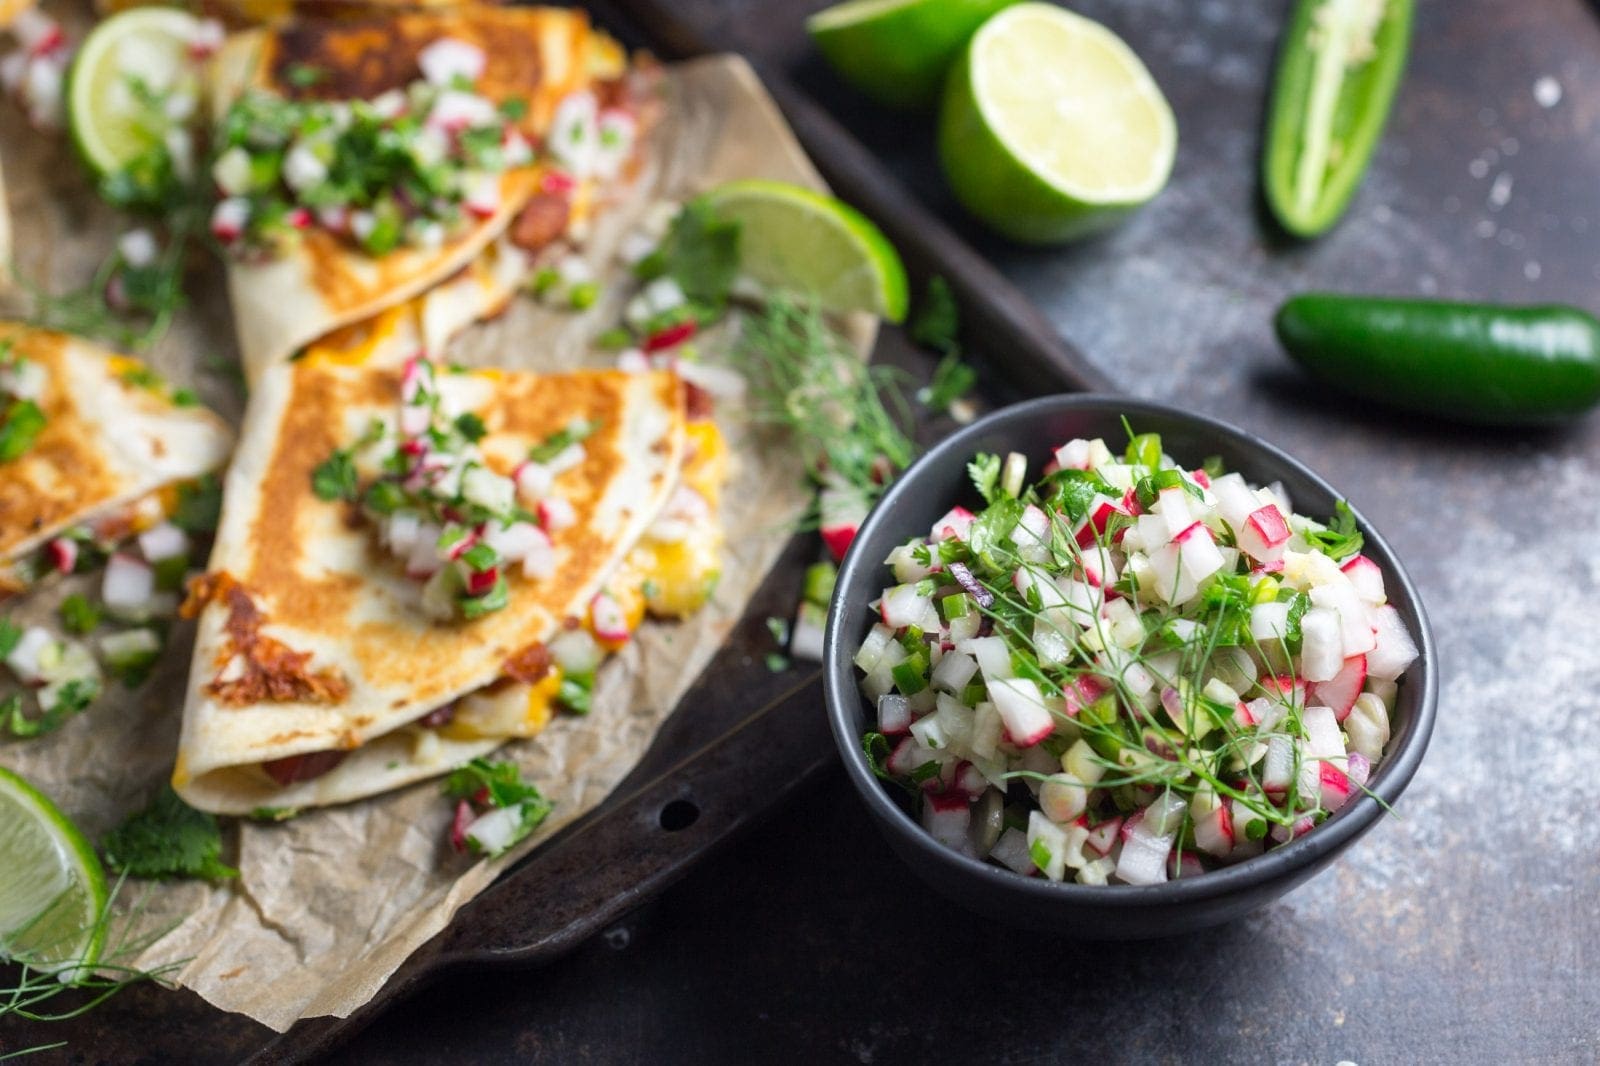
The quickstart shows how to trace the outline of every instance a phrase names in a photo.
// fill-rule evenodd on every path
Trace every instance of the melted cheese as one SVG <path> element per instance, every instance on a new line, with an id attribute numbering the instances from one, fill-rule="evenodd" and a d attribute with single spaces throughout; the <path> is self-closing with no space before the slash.
<path id="1" fill-rule="evenodd" d="M 509 683 L 464 696 L 453 718 L 437 730 L 441 736 L 456 740 L 495 738 L 532 737 L 544 729 L 553 715 L 553 702 L 561 686 L 561 670 L 553 666 L 549 673 L 535 684 Z"/>

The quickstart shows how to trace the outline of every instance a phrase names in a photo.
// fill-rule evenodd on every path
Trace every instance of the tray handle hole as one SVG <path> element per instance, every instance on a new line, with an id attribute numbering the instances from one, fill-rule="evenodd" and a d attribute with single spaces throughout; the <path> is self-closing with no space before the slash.
<path id="1" fill-rule="evenodd" d="M 677 799 L 666 804 L 659 813 L 659 825 L 668 832 L 679 832 L 693 825 L 698 818 L 700 811 L 695 803 L 686 799 Z"/>

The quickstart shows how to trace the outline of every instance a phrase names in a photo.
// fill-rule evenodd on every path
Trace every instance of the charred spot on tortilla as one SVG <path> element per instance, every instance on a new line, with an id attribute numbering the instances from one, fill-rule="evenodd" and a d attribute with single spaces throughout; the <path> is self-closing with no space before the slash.
<path id="1" fill-rule="evenodd" d="M 548 675 L 552 665 L 552 655 L 543 643 L 536 642 L 524 648 L 506 660 L 503 668 L 506 676 L 524 684 L 534 685 Z"/>
<path id="2" fill-rule="evenodd" d="M 337 668 L 310 669 L 311 653 L 295 651 L 281 641 L 260 632 L 265 618 L 248 591 L 226 572 L 204 576 L 191 583 L 189 598 L 184 605 L 184 612 L 196 613 L 205 602 L 219 600 L 228 608 L 223 627 L 228 639 L 217 654 L 218 673 L 206 687 L 206 691 L 224 705 L 239 707 L 262 702 L 332 704 L 341 703 L 348 691 L 348 682 Z M 238 676 L 226 677 L 237 666 Z"/>

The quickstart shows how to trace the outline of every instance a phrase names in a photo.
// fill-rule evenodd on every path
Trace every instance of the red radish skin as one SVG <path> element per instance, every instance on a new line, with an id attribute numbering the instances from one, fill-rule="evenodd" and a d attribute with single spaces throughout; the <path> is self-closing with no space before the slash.
<path id="1" fill-rule="evenodd" d="M 1122 818 L 1112 818 L 1092 828 L 1086 841 L 1086 846 L 1101 856 L 1109 854 L 1119 840 L 1122 823 Z"/>
<path id="2" fill-rule="evenodd" d="M 929 539 L 936 542 L 952 539 L 965 542 L 968 537 L 971 525 L 975 518 L 974 514 L 964 507 L 956 506 L 933 524 Z"/>
<path id="3" fill-rule="evenodd" d="M 825 526 L 821 529 L 821 536 L 825 545 L 836 562 L 842 561 L 857 532 L 857 526 L 853 524 Z"/>
<path id="4" fill-rule="evenodd" d="M 1330 811 L 1337 811 L 1348 801 L 1354 788 L 1346 773 L 1330 762 L 1324 762 L 1320 768 L 1320 786 L 1322 806 Z"/>
<path id="5" fill-rule="evenodd" d="M 56 538 L 48 543 L 47 551 L 51 564 L 60 574 L 71 574 L 75 568 L 78 555 L 78 546 L 76 542 L 65 538 Z"/>
<path id="6" fill-rule="evenodd" d="M 467 849 L 467 832 L 470 827 L 477 817 L 472 808 L 471 804 L 465 799 L 460 799 L 457 805 L 451 828 L 450 837 L 452 848 L 458 853 L 465 853 Z"/>
<path id="7" fill-rule="evenodd" d="M 1194 834 L 1197 847 L 1218 858 L 1224 857 L 1231 852 L 1235 844 L 1235 834 L 1232 816 L 1227 804 L 1222 804 L 1195 823 Z"/>
<path id="8" fill-rule="evenodd" d="M 1275 505 L 1267 504 L 1249 515 L 1241 529 L 1237 531 L 1237 540 L 1239 548 L 1252 558 L 1261 562 L 1271 562 L 1281 558 L 1290 535 L 1288 526 L 1282 514 Z"/>
<path id="9" fill-rule="evenodd" d="M 1347 561 L 1341 566 L 1341 570 L 1350 580 L 1360 598 L 1366 603 L 1374 606 L 1382 604 L 1385 600 L 1384 583 L 1381 569 L 1375 562 L 1363 555 L 1358 554 Z"/>
<path id="10" fill-rule="evenodd" d="M 1367 675 L 1366 655 L 1358 655 L 1347 658 L 1339 672 L 1330 680 L 1312 684 L 1307 691 L 1307 700 L 1310 705 L 1326 706 L 1333 710 L 1337 721 L 1344 722 L 1362 691 Z"/>

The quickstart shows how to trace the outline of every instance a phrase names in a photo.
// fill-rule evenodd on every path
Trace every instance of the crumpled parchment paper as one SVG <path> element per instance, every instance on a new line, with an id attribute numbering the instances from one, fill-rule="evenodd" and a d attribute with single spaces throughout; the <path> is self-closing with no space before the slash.
<path id="1" fill-rule="evenodd" d="M 173 928 L 132 962 L 144 967 L 187 958 L 174 979 L 222 1009 L 241 1012 L 281 1032 L 302 1016 L 347 1015 L 370 999 L 407 956 L 443 927 L 508 864 L 599 803 L 639 760 L 675 703 L 716 653 L 809 500 L 792 448 L 727 413 L 720 415 L 736 459 L 722 514 L 728 537 L 724 571 L 712 604 L 685 623 L 649 623 L 601 674 L 589 717 L 559 716 L 540 737 L 503 748 L 556 805 L 538 834 L 498 861 L 475 862 L 451 852 L 445 839 L 452 810 L 434 781 L 355 805 L 311 812 L 282 824 L 241 823 L 224 831 L 241 877 L 229 883 L 175 882 L 125 885 L 123 905 L 141 901 L 140 929 Z M 820 187 L 820 181 L 748 67 L 737 58 L 717 57 L 669 68 L 665 80 L 668 106 L 637 191 L 595 228 L 585 252 L 612 277 L 623 273 L 609 251 L 637 213 L 655 199 L 678 200 L 733 177 L 769 177 Z M 180 625 L 155 676 L 133 693 L 110 684 L 107 696 L 55 734 L 30 742 L 0 742 L 0 763 L 35 781 L 95 838 L 142 805 L 170 774 L 180 717 L 191 632 Z M 19 273 L 60 290 L 83 283 L 114 239 L 120 222 L 93 195 L 63 138 L 40 136 L 8 105 L 0 109 L 0 145 L 10 196 Z M 450 355 L 468 362 L 553 369 L 613 359 L 586 351 L 584 339 L 614 320 L 622 297 L 614 293 L 584 316 L 542 310 L 520 297 L 509 314 L 462 337 Z M 207 263 L 191 273 L 191 305 L 152 358 L 175 381 L 194 384 L 211 406 L 236 421 L 243 407 L 220 271 Z M 67 587 L 61 585 L 14 610 L 17 616 L 47 617 Z M 851 333 L 865 345 L 871 325 L 856 321 Z"/>

